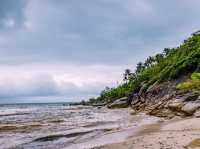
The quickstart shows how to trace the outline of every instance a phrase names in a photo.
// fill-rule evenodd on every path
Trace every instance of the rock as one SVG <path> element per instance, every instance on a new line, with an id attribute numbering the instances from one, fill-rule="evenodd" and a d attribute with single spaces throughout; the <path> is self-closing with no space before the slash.
<path id="1" fill-rule="evenodd" d="M 200 110 L 197 110 L 194 114 L 195 117 L 200 118 Z"/>
<path id="2" fill-rule="evenodd" d="M 141 96 L 142 96 L 143 93 L 145 93 L 147 85 L 148 84 L 143 83 L 142 87 L 141 87 L 139 92 L 138 95 Z"/>
<path id="3" fill-rule="evenodd" d="M 198 102 L 190 102 L 186 104 L 182 107 L 182 109 L 181 110 L 188 115 L 193 115 L 194 114 L 196 110 L 200 108 L 200 103 Z"/>
<path id="4" fill-rule="evenodd" d="M 107 107 L 112 109 L 115 108 L 127 108 L 129 104 L 128 97 L 124 97 L 116 100 L 112 103 L 107 106 Z"/>
<path id="5" fill-rule="evenodd" d="M 193 101 L 198 100 L 199 94 L 200 93 L 194 92 L 190 92 L 186 94 L 185 93 L 182 97 L 178 97 L 185 102 Z"/>
<path id="6" fill-rule="evenodd" d="M 146 99 L 142 97 L 141 96 L 140 100 L 143 104 L 144 103 Z"/>
<path id="7" fill-rule="evenodd" d="M 130 112 L 130 115 L 136 115 L 137 113 L 133 108 Z"/>
<path id="8" fill-rule="evenodd" d="M 181 117 L 185 117 L 186 115 L 182 112 L 175 112 L 174 115 Z"/>
<path id="9" fill-rule="evenodd" d="M 158 84 L 158 82 L 155 82 L 153 85 L 149 86 L 149 87 L 146 92 L 154 92 L 154 91 Z"/>
<path id="10" fill-rule="evenodd" d="M 133 98 L 133 99 L 131 103 L 132 106 L 136 105 L 139 101 L 139 98 Z"/>
<path id="11" fill-rule="evenodd" d="M 181 109 L 184 105 L 184 104 L 181 100 L 177 99 L 173 101 L 168 104 L 168 108 L 174 111 L 180 111 Z"/>
<path id="12" fill-rule="evenodd" d="M 106 105 L 108 103 L 95 103 L 97 104 L 92 104 L 92 106 L 97 107 L 102 107 Z"/>
<path id="13" fill-rule="evenodd" d="M 156 116 L 161 117 L 170 118 L 174 117 L 173 111 L 172 113 L 171 110 L 167 109 L 161 109 L 163 110 L 159 109 L 157 110 L 153 110 L 147 113 L 147 114 Z"/>

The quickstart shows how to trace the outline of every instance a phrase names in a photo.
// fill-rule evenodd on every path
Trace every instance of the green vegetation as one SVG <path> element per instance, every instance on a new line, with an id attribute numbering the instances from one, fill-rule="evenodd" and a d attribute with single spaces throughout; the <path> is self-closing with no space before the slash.
<path id="1" fill-rule="evenodd" d="M 193 73 L 191 77 L 191 79 L 190 79 L 185 82 L 178 84 L 176 88 L 180 90 L 195 90 L 200 92 L 200 73 Z"/>
<path id="2" fill-rule="evenodd" d="M 195 72 L 200 72 L 200 36 L 199 32 L 195 32 L 192 36 L 185 40 L 183 44 L 176 48 L 165 48 L 162 53 L 156 54 L 158 55 L 148 57 L 144 62 L 145 63 L 139 62 L 137 65 L 135 72 L 133 74 L 130 69 L 125 70 L 124 77 L 124 83 L 114 88 L 110 88 L 106 87 L 106 89 L 101 92 L 100 96 L 95 99 L 90 99 L 91 104 L 92 103 L 109 102 L 121 97 L 129 95 L 129 94 L 138 93 L 141 87 L 147 90 L 153 84 L 171 80 L 178 78 L 182 75 L 186 75 Z M 193 73 L 190 83 L 187 82 L 180 85 L 176 88 L 190 88 L 190 87 L 199 89 L 199 80 L 195 78 L 199 78 L 199 73 Z"/>

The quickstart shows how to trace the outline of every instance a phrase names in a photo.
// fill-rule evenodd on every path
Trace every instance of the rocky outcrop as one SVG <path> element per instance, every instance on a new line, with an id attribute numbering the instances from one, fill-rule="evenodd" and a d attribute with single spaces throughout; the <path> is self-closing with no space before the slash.
<path id="1" fill-rule="evenodd" d="M 200 107 L 200 102 L 189 102 L 187 103 L 183 106 L 181 110 L 187 115 L 193 115 Z"/>
<path id="2" fill-rule="evenodd" d="M 127 108 L 129 105 L 129 101 L 128 97 L 124 97 L 116 100 L 112 103 L 108 105 L 107 106 L 107 107 L 112 109 L 117 108 Z"/>
<path id="3" fill-rule="evenodd" d="M 172 118 L 178 116 L 184 117 L 189 116 L 191 116 L 200 117 L 200 93 L 190 90 L 192 91 L 184 91 L 176 90 L 176 86 L 181 82 L 182 82 L 188 78 L 187 76 L 183 76 L 183 78 L 180 78 L 176 80 L 172 81 L 165 82 L 160 84 L 156 82 L 148 88 L 146 83 L 143 83 L 143 84 L 138 92 L 139 93 L 134 93 L 128 97 L 125 97 L 118 99 L 111 103 L 107 105 L 107 107 L 112 109 L 117 108 L 125 108 L 129 106 L 131 106 L 133 110 L 134 111 L 130 113 L 134 115 L 139 112 L 144 112 L 147 114 L 162 117 L 168 118 Z"/>
<path id="4" fill-rule="evenodd" d="M 197 92 L 190 92 L 184 93 L 184 92 L 179 95 L 176 95 L 178 96 L 176 97 L 184 102 L 188 102 L 197 100 L 199 97 L 199 93 Z"/>
<path id="5" fill-rule="evenodd" d="M 183 101 L 179 99 L 174 99 L 176 100 L 172 100 L 172 101 L 168 103 L 168 108 L 173 111 L 181 111 L 181 109 L 184 105 Z"/>
<path id="6" fill-rule="evenodd" d="M 179 116 L 183 117 L 187 116 L 191 116 L 193 115 L 197 117 L 200 117 L 200 95 L 198 92 L 190 91 L 180 91 L 176 90 L 176 85 L 185 79 L 187 79 L 187 77 L 180 79 L 163 83 L 161 84 L 156 83 L 149 87 L 145 93 L 144 88 L 144 87 L 141 88 L 139 93 L 137 94 L 132 95 L 131 107 L 137 112 L 145 111 L 148 114 L 163 117 L 173 118 L 175 116 Z"/>
<path id="7" fill-rule="evenodd" d="M 107 105 L 107 103 L 95 103 L 97 104 L 92 104 L 93 107 L 102 107 Z"/>

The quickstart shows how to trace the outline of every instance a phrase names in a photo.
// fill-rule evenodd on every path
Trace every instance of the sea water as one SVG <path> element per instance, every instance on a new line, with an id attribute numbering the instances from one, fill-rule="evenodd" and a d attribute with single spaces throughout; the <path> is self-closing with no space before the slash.
<path id="1" fill-rule="evenodd" d="M 0 105 L 0 149 L 60 149 L 65 148 L 74 149 L 91 148 L 100 145 L 121 141 L 130 135 L 131 131 L 129 130 L 134 130 L 138 127 L 143 123 L 145 124 L 153 121 L 157 119 L 143 115 L 131 116 L 128 109 L 122 109 L 110 110 L 106 108 L 100 108 L 81 106 L 70 106 L 66 104 L 60 103 L 54 104 L 20 104 L 4 105 Z"/>

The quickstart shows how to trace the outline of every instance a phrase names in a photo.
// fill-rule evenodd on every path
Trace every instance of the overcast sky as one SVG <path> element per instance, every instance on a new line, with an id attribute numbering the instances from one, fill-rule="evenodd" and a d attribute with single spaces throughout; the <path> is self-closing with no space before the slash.
<path id="1" fill-rule="evenodd" d="M 113 86 L 120 82 L 124 69 L 129 68 L 134 70 L 135 66 L 138 61 L 142 61 L 148 56 L 161 51 L 166 47 L 173 47 L 178 45 L 192 33 L 200 29 L 200 0 L 170 0 L 166 1 L 160 0 L 0 0 L 0 103 L 25 102 L 46 102 L 69 101 L 76 101 L 95 96 L 106 86 Z"/>

